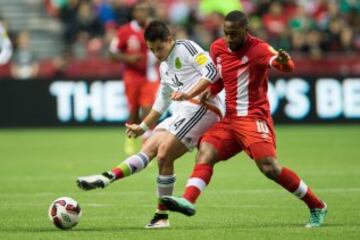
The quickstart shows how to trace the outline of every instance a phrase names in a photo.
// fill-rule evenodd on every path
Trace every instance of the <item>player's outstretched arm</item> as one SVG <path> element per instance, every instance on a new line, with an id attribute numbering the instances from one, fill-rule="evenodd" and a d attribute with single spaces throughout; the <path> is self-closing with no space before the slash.
<path id="1" fill-rule="evenodd" d="M 137 124 L 125 124 L 126 128 L 126 133 L 130 138 L 134 137 L 135 138 L 141 135 L 145 132 L 160 119 L 161 115 L 161 114 L 156 111 L 152 109 L 142 122 L 143 123 Z"/>
<path id="2" fill-rule="evenodd" d="M 272 63 L 272 66 L 277 69 L 284 72 L 291 72 L 294 70 L 295 66 L 295 65 L 289 54 L 285 51 L 281 49 L 280 49 L 276 57 Z"/>
<path id="3" fill-rule="evenodd" d="M 195 86 L 187 93 L 180 92 L 176 91 L 173 92 L 171 96 L 171 100 L 176 101 L 181 101 L 191 99 L 197 96 L 205 90 L 210 84 L 209 80 L 205 78 L 201 78 Z"/>

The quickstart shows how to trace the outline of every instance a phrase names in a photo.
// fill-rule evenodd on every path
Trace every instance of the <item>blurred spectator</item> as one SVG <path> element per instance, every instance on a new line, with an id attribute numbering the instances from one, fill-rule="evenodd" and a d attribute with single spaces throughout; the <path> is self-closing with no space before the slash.
<path id="1" fill-rule="evenodd" d="M 86 1 L 82 1 L 80 4 L 76 20 L 76 25 L 77 29 L 76 30 L 77 34 L 84 34 L 89 35 L 90 38 L 93 37 L 99 36 L 103 34 L 103 26 L 100 21 L 97 14 L 96 13 L 93 9 L 91 3 Z"/>
<path id="2" fill-rule="evenodd" d="M 179 25 L 184 25 L 189 17 L 191 13 L 191 0 L 187 0 L 183 1 L 175 1 L 169 8 L 169 21 L 174 24 Z"/>
<path id="3" fill-rule="evenodd" d="M 263 23 L 268 35 L 268 40 L 272 45 L 281 35 L 281 34 L 285 32 L 287 27 L 287 18 L 288 17 L 283 14 L 283 6 L 278 2 L 276 1 L 271 3 L 270 7 L 269 12 L 265 14 L 262 18 Z"/>
<path id="4" fill-rule="evenodd" d="M 352 29 L 349 27 L 345 27 L 341 30 L 340 35 L 340 42 L 341 46 L 340 50 L 343 52 L 348 54 L 353 52 L 355 50 L 354 43 L 353 38 L 354 40 L 354 35 Z"/>
<path id="5" fill-rule="evenodd" d="M 131 17 L 131 8 L 126 4 L 126 0 L 113 0 L 113 5 L 115 17 L 116 24 L 118 25 L 122 25 L 130 21 Z"/>
<path id="6" fill-rule="evenodd" d="M 222 36 L 223 15 L 234 9 L 242 9 L 249 15 L 251 31 L 258 36 L 268 41 L 276 48 L 281 48 L 295 51 L 295 54 L 308 54 L 312 57 L 318 57 L 330 51 L 342 52 L 360 51 L 360 4 L 353 0 L 279 0 L 275 1 L 265 0 L 228 0 L 224 1 L 202 0 L 147 0 L 153 7 L 153 13 L 154 17 L 170 23 L 179 34 L 199 42 L 203 47 L 207 48 L 212 40 Z M 136 0 L 44 0 L 48 1 L 60 1 L 55 5 L 63 7 L 60 16 L 65 26 L 64 36 L 68 45 L 74 45 L 75 56 L 86 57 L 89 42 L 93 37 L 102 40 L 102 49 L 109 44 L 109 40 L 114 36 L 114 29 L 118 26 L 128 23 L 131 19 L 130 12 Z"/>
<path id="7" fill-rule="evenodd" d="M 47 13 L 54 17 L 58 16 L 59 12 L 59 9 L 63 8 L 64 6 L 68 4 L 68 0 L 44 0 L 44 6 L 46 9 Z"/>
<path id="8" fill-rule="evenodd" d="M 303 6 L 298 6 L 294 16 L 290 19 L 289 24 L 290 29 L 291 29 L 294 31 L 298 31 L 303 33 L 309 30 L 309 29 L 313 29 L 315 27 L 315 23 L 314 21 L 309 14 L 305 11 L 305 7 Z"/>
<path id="9" fill-rule="evenodd" d="M 235 9 L 242 10 L 249 15 L 249 27 L 253 33 L 271 43 L 275 49 L 281 48 L 291 51 L 293 56 L 302 55 L 311 58 L 325 57 L 332 54 L 344 54 L 359 55 L 360 49 L 360 1 L 352 0 L 225 0 L 144 0 L 152 6 L 152 16 L 170 24 L 177 38 L 188 38 L 199 42 L 206 50 L 212 41 L 223 35 L 222 27 L 224 14 Z M 86 60 L 90 57 L 101 58 L 107 56 L 105 50 L 115 36 L 117 27 L 129 23 L 132 19 L 131 13 L 134 5 L 141 0 L 43 0 L 42 10 L 46 10 L 49 15 L 59 19 L 63 24 L 63 36 L 65 48 L 64 52 L 56 57 L 54 63 L 62 69 L 70 59 L 78 58 Z M 33 3 L 39 5 L 39 0 L 27 0 Z M 67 59 L 62 59 L 64 55 Z"/>
<path id="10" fill-rule="evenodd" d="M 64 30 L 63 34 L 64 40 L 66 45 L 70 45 L 75 42 L 77 31 L 77 15 L 80 2 L 80 0 L 68 0 L 67 4 L 61 7 L 59 16 L 64 26 Z"/>
<path id="11" fill-rule="evenodd" d="M 110 1 L 111 0 L 92 0 L 93 2 L 93 4 L 96 9 L 97 14 L 100 21 L 102 25 L 105 25 L 110 22 L 115 22 L 116 18 L 115 10 L 114 10 L 113 6 Z"/>
<path id="12" fill-rule="evenodd" d="M 16 47 L 11 65 L 11 71 L 13 78 L 21 80 L 35 78 L 38 76 L 39 68 L 38 62 L 35 55 L 32 50 L 30 46 L 30 35 L 28 31 L 23 31 L 19 33 L 19 34 L 16 40 Z"/>
<path id="13" fill-rule="evenodd" d="M 307 33 L 306 38 L 306 44 L 305 49 L 310 58 L 319 59 L 322 57 L 323 50 L 322 47 L 322 37 L 319 31 L 313 30 L 311 30 Z"/>
<path id="14" fill-rule="evenodd" d="M 0 66 L 3 65 L 7 64 L 10 59 L 12 55 L 13 50 L 12 48 L 12 44 L 8 35 L 5 27 L 2 22 L 2 18 L 0 16 Z"/>

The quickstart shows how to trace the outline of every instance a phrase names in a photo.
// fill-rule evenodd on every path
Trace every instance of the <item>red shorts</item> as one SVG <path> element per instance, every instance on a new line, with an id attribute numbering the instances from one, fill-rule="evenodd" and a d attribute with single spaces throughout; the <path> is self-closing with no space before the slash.
<path id="1" fill-rule="evenodd" d="M 230 158 L 243 150 L 253 159 L 257 160 L 266 157 L 276 157 L 276 153 L 275 134 L 273 128 L 272 120 L 267 121 L 251 118 L 235 118 L 225 117 L 225 118 L 213 125 L 200 139 L 200 143 L 207 142 L 214 146 L 217 151 L 219 160 L 225 160 Z"/>
<path id="2" fill-rule="evenodd" d="M 146 77 L 140 74 L 131 72 L 127 72 L 125 71 L 123 76 L 125 87 L 125 92 L 127 99 L 129 111 L 132 113 L 137 113 L 140 108 L 150 108 L 153 104 L 155 100 L 156 95 L 159 84 L 159 82 L 151 82 L 147 81 Z"/>

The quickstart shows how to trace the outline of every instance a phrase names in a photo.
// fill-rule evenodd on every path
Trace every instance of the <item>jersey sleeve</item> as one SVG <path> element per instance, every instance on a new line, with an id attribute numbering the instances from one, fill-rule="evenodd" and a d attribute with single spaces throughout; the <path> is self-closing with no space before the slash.
<path id="1" fill-rule="evenodd" d="M 216 48 L 216 44 L 214 43 L 213 42 L 210 46 L 210 52 L 209 54 L 213 62 L 216 64 L 216 57 L 217 53 Z"/>
<path id="2" fill-rule="evenodd" d="M 164 70 L 162 66 L 160 66 L 160 77 L 161 79 L 160 84 L 156 98 L 154 103 L 152 107 L 152 109 L 161 114 L 165 112 L 168 108 L 170 106 L 171 102 L 170 96 L 172 92 L 172 90 L 165 80 L 164 81 L 165 75 Z"/>
<path id="3" fill-rule="evenodd" d="M 216 95 L 221 92 L 224 88 L 223 82 L 222 79 L 220 79 L 214 83 L 210 84 L 209 88 L 212 95 Z"/>
<path id="4" fill-rule="evenodd" d="M 199 45 L 194 42 L 190 41 L 184 41 L 183 45 L 184 51 L 182 51 L 184 59 L 186 59 L 197 71 L 201 73 L 202 77 L 202 78 L 206 79 L 211 83 L 213 83 L 217 81 L 219 77 L 219 74 L 214 63 L 213 62 L 209 54 L 209 53 L 202 49 Z"/>
<path id="5" fill-rule="evenodd" d="M 258 66 L 259 65 L 264 68 L 269 68 L 273 66 L 271 64 L 274 59 L 275 59 L 277 55 L 277 51 L 267 43 L 261 43 L 257 45 L 254 51 L 255 62 Z"/>

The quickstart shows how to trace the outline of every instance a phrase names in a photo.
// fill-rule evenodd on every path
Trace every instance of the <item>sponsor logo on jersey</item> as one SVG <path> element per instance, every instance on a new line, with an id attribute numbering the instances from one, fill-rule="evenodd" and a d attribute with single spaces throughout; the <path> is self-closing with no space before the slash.
<path id="1" fill-rule="evenodd" d="M 175 62 L 175 66 L 178 70 L 179 69 L 182 67 L 182 63 L 179 58 L 180 57 L 176 57 Z"/>
<path id="2" fill-rule="evenodd" d="M 171 79 L 174 84 L 178 87 L 179 87 L 183 86 L 183 83 L 179 81 L 178 77 L 177 77 L 175 73 L 173 78 L 171 78 Z"/>
<path id="3" fill-rule="evenodd" d="M 244 64 L 248 62 L 248 57 L 245 55 L 244 55 L 241 60 L 242 63 Z"/>
<path id="4" fill-rule="evenodd" d="M 208 60 L 207 56 L 205 56 L 205 55 L 201 53 L 202 54 L 198 54 L 195 59 L 196 63 L 199 63 L 197 64 L 201 65 L 205 64 Z"/>
<path id="5" fill-rule="evenodd" d="M 141 44 L 137 36 L 135 35 L 131 35 L 128 39 L 127 44 L 127 48 L 128 46 L 129 51 L 140 51 L 141 47 Z"/>

